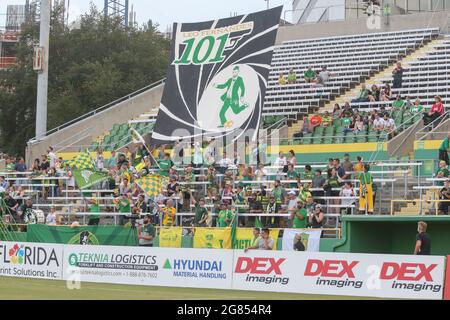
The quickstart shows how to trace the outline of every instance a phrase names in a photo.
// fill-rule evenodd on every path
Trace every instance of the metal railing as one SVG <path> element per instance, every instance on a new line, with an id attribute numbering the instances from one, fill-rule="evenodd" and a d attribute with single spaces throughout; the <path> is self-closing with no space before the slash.
<path id="1" fill-rule="evenodd" d="M 165 78 L 160 80 L 138 90 L 125 96 L 115 100 L 94 110 L 67 122 L 64 124 L 50 130 L 45 133 L 45 136 L 48 136 L 59 131 L 68 127 L 75 123 L 93 116 L 108 109 L 117 105 L 134 97 L 160 85 L 165 83 Z M 28 141 L 28 144 L 32 144 L 40 140 L 36 136 Z"/>
<path id="2" fill-rule="evenodd" d="M 415 140 L 418 141 L 426 140 L 426 138 L 430 135 L 436 133 L 440 133 L 432 131 L 435 129 L 442 123 L 449 118 L 450 114 L 450 109 L 447 109 L 443 114 L 423 128 L 423 129 L 417 132 L 416 133 Z M 423 135 L 420 138 L 419 135 Z"/>

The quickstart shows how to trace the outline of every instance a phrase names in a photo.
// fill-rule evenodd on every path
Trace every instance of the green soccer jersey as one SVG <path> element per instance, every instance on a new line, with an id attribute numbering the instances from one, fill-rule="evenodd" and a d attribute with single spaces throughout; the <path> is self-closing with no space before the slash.
<path id="1" fill-rule="evenodd" d="M 442 142 L 440 147 L 439 150 L 447 151 L 450 147 L 450 144 L 449 139 L 447 136 Z"/>
<path id="2" fill-rule="evenodd" d="M 299 173 L 294 170 L 292 171 L 287 171 L 287 179 L 290 180 L 297 180 L 299 177 Z M 297 183 L 290 183 L 290 188 L 295 188 L 297 185 Z"/>
<path id="3" fill-rule="evenodd" d="M 352 119 L 349 117 L 344 117 L 342 120 L 342 126 L 346 128 L 348 128 L 350 126 Z"/>
<path id="4" fill-rule="evenodd" d="M 274 187 L 273 194 L 275 198 L 277 203 L 282 203 L 284 202 L 283 199 L 285 191 L 280 185 L 279 187 L 275 188 Z"/>
<path id="5" fill-rule="evenodd" d="M 129 199 L 124 199 L 126 200 L 120 200 L 119 205 L 119 212 L 122 213 L 131 213 L 131 204 Z"/>
<path id="6" fill-rule="evenodd" d="M 304 77 L 307 78 L 315 78 L 316 76 L 316 75 L 315 71 L 311 70 L 308 70 L 304 72 Z"/>
<path id="7" fill-rule="evenodd" d="M 395 108 L 399 108 L 403 107 L 405 102 L 403 101 L 405 100 L 395 100 L 392 105 Z"/>
<path id="8" fill-rule="evenodd" d="M 297 210 L 293 220 L 293 227 L 296 228 L 306 228 L 307 214 L 307 210 L 304 208 Z M 298 215 L 303 216 L 304 219 L 302 221 L 298 216 Z"/>
<path id="9" fill-rule="evenodd" d="M 90 212 L 93 213 L 98 213 L 100 212 L 100 208 L 99 204 L 95 203 L 97 204 L 91 204 L 90 208 Z M 91 215 L 90 218 L 92 220 L 96 220 L 100 219 L 100 216 L 98 215 Z"/>
<path id="10" fill-rule="evenodd" d="M 195 224 L 198 224 L 200 220 L 201 220 L 203 216 L 207 211 L 207 209 L 203 207 L 199 207 L 201 206 L 197 203 L 195 205 Z"/>
<path id="11" fill-rule="evenodd" d="M 449 170 L 446 168 L 443 169 L 439 168 L 436 173 L 436 177 L 444 178 L 449 177 Z M 444 185 L 444 181 L 437 181 L 435 185 L 442 186 Z"/>
<path id="12" fill-rule="evenodd" d="M 228 227 L 231 223 L 232 215 L 232 211 L 230 210 L 221 210 L 218 215 L 218 226 L 221 227 Z"/>
<path id="13" fill-rule="evenodd" d="M 161 169 L 160 174 L 167 177 L 168 175 L 169 177 L 169 170 L 171 166 L 171 161 L 169 160 L 164 160 L 166 159 L 159 161 L 159 165 Z"/>
<path id="14" fill-rule="evenodd" d="M 416 114 L 421 113 L 425 110 L 424 109 L 422 105 L 416 106 L 418 105 L 412 105 L 410 109 L 411 113 Z"/>

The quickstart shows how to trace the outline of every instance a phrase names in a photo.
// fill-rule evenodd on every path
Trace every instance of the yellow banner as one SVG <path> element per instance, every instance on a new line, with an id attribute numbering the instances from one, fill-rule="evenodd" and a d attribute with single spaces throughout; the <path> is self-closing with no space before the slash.
<path id="1" fill-rule="evenodd" d="M 168 247 L 179 248 L 181 247 L 182 237 L 182 227 L 169 227 L 167 228 L 162 228 L 160 229 L 159 238 L 159 246 L 162 247 Z"/>
<path id="2" fill-rule="evenodd" d="M 196 248 L 208 248 L 223 249 L 221 248 L 231 249 L 231 227 L 220 229 L 199 228 L 195 228 L 194 242 L 193 247 Z M 237 245 L 235 249 L 244 249 L 251 246 L 254 239 L 253 232 L 253 228 L 237 228 L 236 235 L 236 241 Z M 274 241 L 274 246 L 273 250 L 277 250 L 278 238 L 280 229 L 270 229 L 270 236 Z"/>

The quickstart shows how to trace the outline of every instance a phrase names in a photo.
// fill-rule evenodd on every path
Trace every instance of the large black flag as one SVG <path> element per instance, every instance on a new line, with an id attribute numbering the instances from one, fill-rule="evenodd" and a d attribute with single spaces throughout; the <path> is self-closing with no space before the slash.
<path id="1" fill-rule="evenodd" d="M 206 22 L 174 24 L 173 38 L 169 69 L 156 123 L 152 136 L 152 145 L 169 143 L 182 139 L 209 137 L 238 139 L 243 132 L 253 132 L 252 140 L 255 140 L 257 130 L 260 124 L 261 114 L 275 41 L 279 23 L 282 7 L 250 14 Z"/>

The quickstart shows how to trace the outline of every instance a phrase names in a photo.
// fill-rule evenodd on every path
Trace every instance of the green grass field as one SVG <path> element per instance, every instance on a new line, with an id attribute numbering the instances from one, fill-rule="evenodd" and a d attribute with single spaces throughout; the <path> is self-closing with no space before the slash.
<path id="1" fill-rule="evenodd" d="M 162 287 L 104 284 L 83 282 L 80 289 L 68 290 L 65 281 L 29 279 L 23 278 L 0 277 L 0 299 L 37 299 L 42 300 L 46 299 L 65 300 L 76 299 L 86 300 L 97 299 L 101 300 L 116 299 L 126 300 L 131 299 L 147 300 L 158 299 L 166 300 L 170 299 L 177 300 L 224 300 L 228 299 L 269 300 L 279 299 L 288 300 L 319 300 L 342 299 L 362 299 L 358 297 L 352 297 L 279 293 L 226 290 Z"/>

